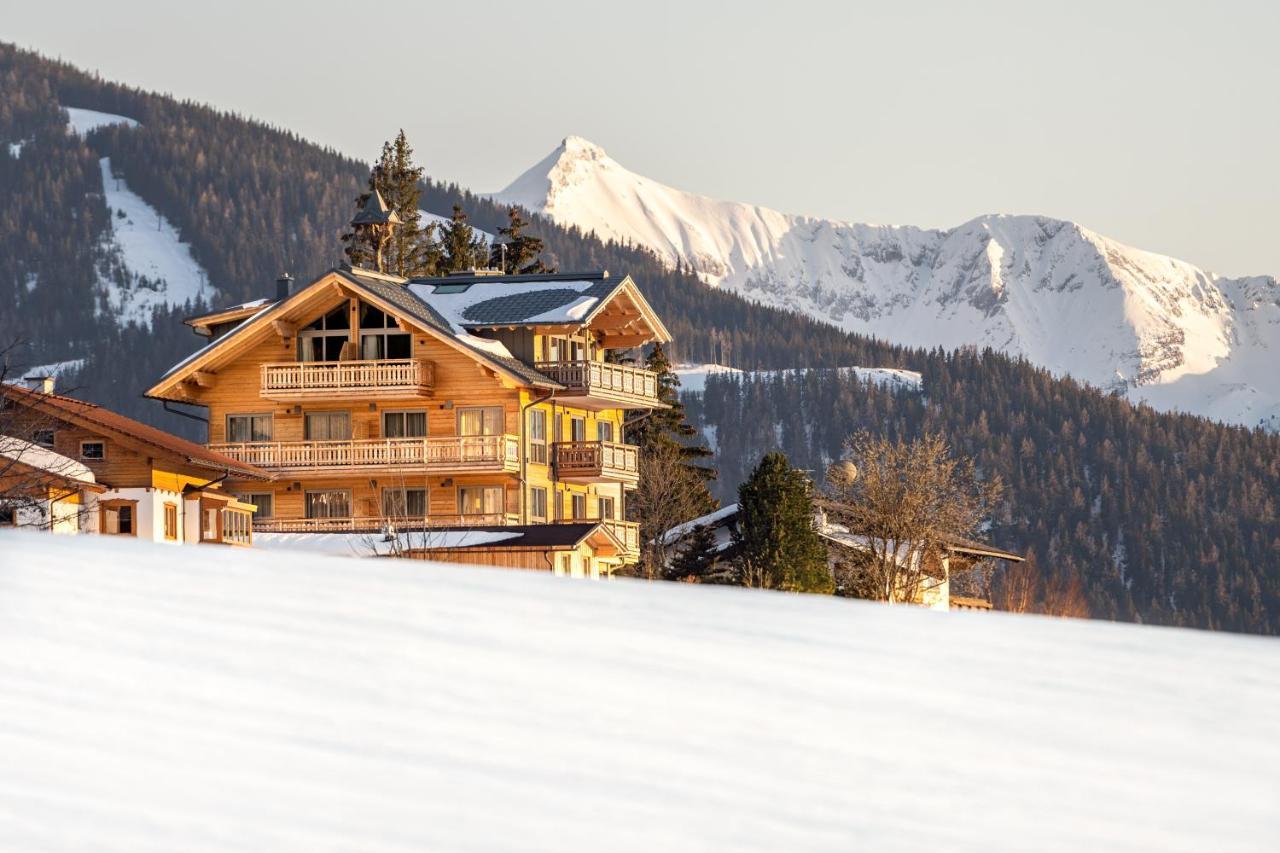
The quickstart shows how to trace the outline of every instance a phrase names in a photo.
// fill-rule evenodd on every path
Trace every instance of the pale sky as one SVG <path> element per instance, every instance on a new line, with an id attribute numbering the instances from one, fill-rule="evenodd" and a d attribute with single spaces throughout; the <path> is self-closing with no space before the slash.
<path id="1" fill-rule="evenodd" d="M 691 192 L 850 221 L 949 227 L 984 213 L 1036 213 L 1074 220 L 1124 243 L 1178 257 L 1224 274 L 1280 274 L 1280 60 L 1280 2 L 855 3 L 851 2 L 493 2 L 220 2 L 195 4 L 131 1 L 6 3 L 0 37 L 100 72 L 104 77 L 205 102 L 293 129 L 305 137 L 367 160 L 403 125 L 429 173 L 483 191 L 500 189 L 571 134 L 588 137 L 634 171 Z"/>

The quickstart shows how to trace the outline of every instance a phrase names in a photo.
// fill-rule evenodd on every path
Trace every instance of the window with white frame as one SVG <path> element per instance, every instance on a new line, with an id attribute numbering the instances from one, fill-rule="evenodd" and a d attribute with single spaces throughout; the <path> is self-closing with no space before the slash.
<path id="1" fill-rule="evenodd" d="M 529 456 L 529 461 L 538 464 L 548 464 L 547 429 L 547 414 L 545 410 L 535 409 L 529 412 L 528 438 Z"/>
<path id="2" fill-rule="evenodd" d="M 588 518 L 587 513 L 587 502 L 586 495 L 582 494 L 571 494 L 571 500 L 572 518 L 575 520 L 580 520 Z"/>
<path id="3" fill-rule="evenodd" d="M 529 491 L 529 515 L 531 519 L 543 521 L 547 520 L 548 504 L 548 490 L 544 487 L 532 487 Z"/>
<path id="4" fill-rule="evenodd" d="M 606 442 L 611 442 L 615 441 L 614 434 L 614 423 L 604 420 L 597 420 L 597 436 L 599 441 Z"/>
<path id="5" fill-rule="evenodd" d="M 599 514 L 600 519 L 616 519 L 615 508 L 615 499 L 611 497 L 602 497 L 598 498 Z"/>

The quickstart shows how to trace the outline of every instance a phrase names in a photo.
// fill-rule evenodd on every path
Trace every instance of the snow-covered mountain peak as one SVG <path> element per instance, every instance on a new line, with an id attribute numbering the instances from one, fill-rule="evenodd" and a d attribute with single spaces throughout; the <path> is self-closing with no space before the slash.
<path id="1" fill-rule="evenodd" d="M 1237 423 L 1280 426 L 1280 371 L 1253 367 L 1280 358 L 1280 292 L 1273 278 L 1224 279 L 1180 260 L 1124 245 L 1078 224 L 1042 215 L 986 214 L 950 229 L 871 225 L 788 214 L 756 205 L 718 200 L 680 190 L 629 171 L 592 142 L 572 136 L 494 197 L 608 239 L 645 246 L 673 265 L 679 262 L 707 281 L 763 303 L 799 310 L 852 331 L 918 347 L 989 346 L 1165 409 L 1181 409 Z"/>

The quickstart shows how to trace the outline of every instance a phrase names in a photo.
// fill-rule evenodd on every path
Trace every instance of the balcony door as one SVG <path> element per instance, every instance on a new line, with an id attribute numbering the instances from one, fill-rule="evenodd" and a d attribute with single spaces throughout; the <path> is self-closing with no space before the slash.
<path id="1" fill-rule="evenodd" d="M 398 327 L 395 318 L 387 315 L 375 307 L 361 303 L 360 309 L 360 328 L 361 358 L 365 360 L 392 360 L 409 359 L 412 354 L 412 338 Z"/>
<path id="2" fill-rule="evenodd" d="M 339 412 L 309 412 L 305 414 L 305 439 L 309 441 L 329 441 L 350 440 L 352 436 L 350 413 L 345 411 Z"/>
<path id="3" fill-rule="evenodd" d="M 498 435 L 504 433 L 504 412 L 502 407 L 484 407 L 482 408 L 463 408 L 458 410 L 458 416 L 457 428 L 459 436 L 471 436 Z"/>

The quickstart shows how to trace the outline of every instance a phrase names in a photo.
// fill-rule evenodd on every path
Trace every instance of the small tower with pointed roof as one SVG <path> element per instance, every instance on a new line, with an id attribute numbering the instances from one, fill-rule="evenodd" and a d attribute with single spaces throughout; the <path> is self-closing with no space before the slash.
<path id="1" fill-rule="evenodd" d="M 350 223 L 357 234 L 367 233 L 376 248 L 376 266 L 378 272 L 384 272 L 384 249 L 396 226 L 402 221 L 395 211 L 390 209 L 375 186 L 372 190 L 364 206 Z"/>

